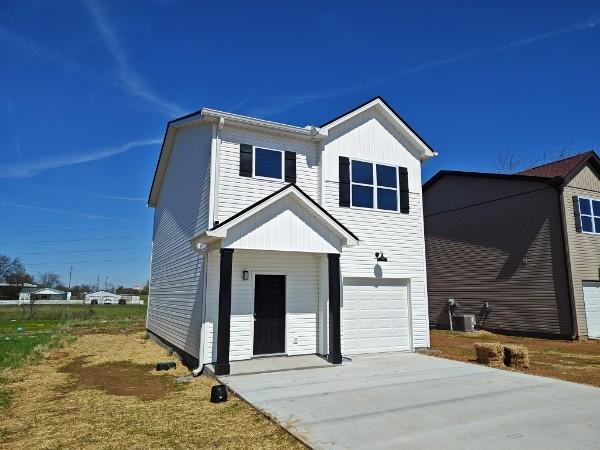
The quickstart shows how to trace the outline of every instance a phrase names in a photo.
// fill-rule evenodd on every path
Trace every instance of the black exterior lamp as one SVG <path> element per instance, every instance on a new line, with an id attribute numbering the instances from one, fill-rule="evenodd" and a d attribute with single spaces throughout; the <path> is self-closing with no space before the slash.
<path id="1" fill-rule="evenodd" d="M 388 260 L 386 256 L 385 258 L 383 251 L 379 251 L 375 253 L 375 257 L 378 262 L 387 262 Z"/>

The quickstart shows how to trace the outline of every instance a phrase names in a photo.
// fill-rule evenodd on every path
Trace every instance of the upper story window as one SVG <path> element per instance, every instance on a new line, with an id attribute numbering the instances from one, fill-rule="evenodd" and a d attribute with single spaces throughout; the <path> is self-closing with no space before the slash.
<path id="1" fill-rule="evenodd" d="M 283 180 L 283 169 L 284 153 L 283 151 L 254 147 L 254 177 L 262 177 L 275 179 L 279 180 Z"/>
<path id="2" fill-rule="evenodd" d="M 243 177 L 252 177 L 283 181 L 290 183 L 296 183 L 296 153 L 292 151 L 277 150 L 254 146 L 250 144 L 240 143 L 239 168 L 239 175 Z"/>
<path id="3" fill-rule="evenodd" d="M 351 160 L 351 203 L 352 207 L 370 208 L 393 211 L 398 211 L 398 171 L 396 167 L 379 164 L 365 162 L 356 160 Z"/>
<path id="4" fill-rule="evenodd" d="M 579 206 L 581 222 L 581 231 L 588 233 L 600 234 L 600 200 L 579 197 Z"/>

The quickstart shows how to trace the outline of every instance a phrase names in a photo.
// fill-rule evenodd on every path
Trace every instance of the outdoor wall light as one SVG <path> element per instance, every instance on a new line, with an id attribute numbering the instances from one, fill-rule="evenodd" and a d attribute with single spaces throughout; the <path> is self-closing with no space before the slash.
<path id="1" fill-rule="evenodd" d="M 245 281 L 249 280 L 249 271 L 247 270 L 243 270 L 242 273 L 242 279 Z"/>
<path id="2" fill-rule="evenodd" d="M 383 251 L 380 251 L 375 253 L 375 257 L 378 262 L 387 262 L 388 260 L 384 255 Z"/>

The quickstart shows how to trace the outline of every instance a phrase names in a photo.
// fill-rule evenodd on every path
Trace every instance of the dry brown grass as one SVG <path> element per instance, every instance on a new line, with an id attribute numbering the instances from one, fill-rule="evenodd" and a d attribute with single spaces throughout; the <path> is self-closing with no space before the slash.
<path id="1" fill-rule="evenodd" d="M 176 369 L 166 372 L 154 372 L 149 365 L 159 361 L 176 360 L 156 344 L 144 338 L 144 333 L 130 334 L 105 334 L 83 335 L 63 349 L 46 352 L 44 361 L 38 365 L 32 365 L 7 373 L 15 394 L 9 410 L 0 411 L 0 449 L 107 449 L 228 448 L 303 448 L 303 445 L 243 401 L 231 396 L 228 402 L 220 404 L 209 403 L 210 389 L 215 381 L 201 376 L 186 384 L 175 384 L 175 377 L 189 373 L 179 362 Z M 128 392 L 108 390 L 106 369 L 117 363 L 122 378 L 129 376 L 132 389 Z M 135 390 L 135 386 L 148 386 L 148 377 L 162 377 L 158 387 L 165 385 L 165 392 L 151 400 Z M 75 371 L 65 369 L 70 363 Z"/>
<path id="2" fill-rule="evenodd" d="M 476 362 L 473 352 L 473 342 L 494 342 L 504 344 L 515 344 L 527 347 L 530 360 L 528 368 L 501 367 L 507 370 L 517 371 L 556 378 L 600 387 L 600 340 L 592 340 L 585 342 L 546 339 L 501 335 L 483 331 L 471 333 L 450 332 L 446 330 L 431 330 L 431 348 L 435 355 L 445 358 L 472 363 Z"/>

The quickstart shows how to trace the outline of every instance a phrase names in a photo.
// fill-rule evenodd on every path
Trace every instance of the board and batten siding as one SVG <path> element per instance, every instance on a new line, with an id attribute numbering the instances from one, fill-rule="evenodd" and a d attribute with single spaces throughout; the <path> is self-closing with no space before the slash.
<path id="1" fill-rule="evenodd" d="M 474 314 L 478 325 L 484 328 L 512 332 L 549 334 L 569 336 L 572 331 L 567 271 L 562 236 L 559 195 L 555 188 L 539 182 L 454 175 L 446 175 L 424 192 L 424 204 L 429 300 L 429 314 L 432 327 L 447 328 L 449 323 L 447 303 L 449 298 L 454 298 L 459 305 L 455 310 L 455 314 Z M 493 308 L 489 312 L 483 307 L 487 303 Z"/>
<path id="2" fill-rule="evenodd" d="M 586 165 L 565 187 L 563 196 L 564 202 L 567 239 L 568 243 L 570 264 L 573 284 L 573 291 L 576 307 L 579 336 L 587 336 L 587 324 L 583 294 L 583 281 L 598 281 L 600 268 L 600 235 L 581 233 L 576 231 L 572 197 L 577 196 L 600 199 L 600 176 L 590 165 Z"/>
<path id="3" fill-rule="evenodd" d="M 268 207 L 257 212 L 252 216 L 229 229 L 226 237 L 220 245 L 225 248 L 265 250 L 319 253 L 340 253 L 342 249 L 342 241 L 336 233 L 302 203 L 291 196 L 287 196 L 280 199 Z"/>
<path id="4" fill-rule="evenodd" d="M 156 335 L 195 358 L 199 357 L 200 336 L 203 302 L 203 257 L 192 249 L 190 241 L 194 236 L 207 229 L 210 179 L 210 159 L 212 135 L 212 125 L 194 125 L 181 128 L 177 132 L 160 192 L 160 196 L 155 208 L 147 328 Z"/>
<path id="5" fill-rule="evenodd" d="M 218 220 L 223 221 L 256 202 L 287 185 L 285 181 L 243 177 L 239 175 L 240 155 L 239 143 L 248 144 L 271 149 L 296 152 L 296 168 L 297 178 L 296 185 L 312 198 L 318 200 L 318 154 L 316 144 L 309 141 L 301 140 L 268 133 L 259 133 L 241 128 L 225 126 L 222 131 L 219 159 L 218 204 Z"/>
<path id="6" fill-rule="evenodd" d="M 429 347 L 429 331 L 423 223 L 421 193 L 421 165 L 414 150 L 404 137 L 394 130 L 387 120 L 378 112 L 369 110 L 329 130 L 329 135 L 323 143 L 323 206 L 360 239 L 359 246 L 344 249 L 341 256 L 341 272 L 343 277 L 366 277 L 404 280 L 408 283 L 411 314 L 412 341 L 414 348 Z M 406 167 L 408 171 L 410 213 L 339 207 L 339 155 L 375 163 Z M 376 251 L 383 251 L 389 262 L 377 263 L 374 256 Z"/>
<path id="7" fill-rule="evenodd" d="M 245 250 L 236 249 L 233 254 L 230 341 L 230 361 L 250 359 L 253 354 L 254 274 L 286 274 L 286 355 L 316 354 L 319 344 L 318 340 L 319 286 L 319 255 L 307 253 Z M 218 329 L 218 308 L 220 256 L 219 249 L 208 253 L 208 276 L 204 364 L 213 363 L 216 358 L 216 340 Z M 242 280 L 242 270 L 250 270 L 250 280 Z"/>

